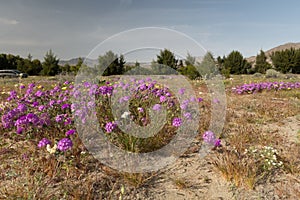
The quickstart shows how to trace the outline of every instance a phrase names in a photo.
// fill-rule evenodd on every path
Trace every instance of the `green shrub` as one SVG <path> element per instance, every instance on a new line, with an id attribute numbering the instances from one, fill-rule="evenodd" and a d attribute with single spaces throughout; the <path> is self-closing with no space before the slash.
<path id="1" fill-rule="evenodd" d="M 273 69 L 268 69 L 266 72 L 266 78 L 279 78 L 281 74 L 281 73 Z"/>

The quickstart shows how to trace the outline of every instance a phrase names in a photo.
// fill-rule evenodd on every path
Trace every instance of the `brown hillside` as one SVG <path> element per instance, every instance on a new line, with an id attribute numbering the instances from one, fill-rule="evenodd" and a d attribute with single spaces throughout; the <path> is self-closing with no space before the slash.
<path id="1" fill-rule="evenodd" d="M 271 49 L 270 49 L 266 51 L 265 52 L 266 55 L 268 59 L 266 59 L 270 62 L 271 62 L 270 57 L 270 56 L 273 52 L 280 51 L 292 48 L 299 49 L 300 49 L 300 43 L 285 43 L 287 44 L 280 45 Z M 247 58 L 247 61 L 251 63 L 255 63 L 256 55 L 254 56 L 250 56 L 252 57 Z"/>

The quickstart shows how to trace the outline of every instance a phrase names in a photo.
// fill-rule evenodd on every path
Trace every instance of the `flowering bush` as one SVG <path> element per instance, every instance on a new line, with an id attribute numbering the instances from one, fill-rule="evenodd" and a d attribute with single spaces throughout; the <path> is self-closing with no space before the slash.
<path id="1" fill-rule="evenodd" d="M 38 140 L 38 148 L 46 147 L 49 152 L 53 153 L 57 150 L 63 152 L 71 149 L 77 136 L 77 132 L 75 126 L 75 119 L 80 119 L 80 124 L 91 128 L 96 128 L 94 122 L 90 121 L 89 116 L 95 112 L 97 116 L 97 121 L 106 136 L 116 145 L 127 150 L 135 152 L 145 152 L 154 150 L 168 143 L 176 133 L 176 129 L 180 127 L 187 121 L 192 120 L 195 116 L 195 112 L 191 107 L 192 104 L 197 104 L 203 100 L 202 98 L 186 97 L 187 91 L 184 87 L 175 92 L 164 86 L 149 78 L 137 80 L 108 82 L 100 84 L 85 81 L 76 85 L 67 81 L 63 83 L 50 83 L 43 85 L 38 85 L 34 82 L 27 85 L 19 85 L 19 88 L 12 90 L 8 93 L 3 93 L 8 103 L 1 104 L 0 109 L 1 122 L 4 130 Z M 158 133 L 154 136 L 149 138 L 139 138 L 127 134 L 126 131 L 131 131 L 130 126 L 125 131 L 119 127 L 129 122 L 131 122 L 141 127 L 148 127 L 157 129 Z M 165 113 L 166 122 L 163 127 L 156 127 L 155 125 Z M 180 104 L 175 95 L 187 98 Z M 117 103 L 112 103 L 112 100 L 117 98 Z M 126 104 L 128 104 L 128 110 L 124 109 Z M 113 107 L 117 113 L 112 113 Z M 128 94 L 122 94 L 126 90 Z"/>
<path id="2" fill-rule="evenodd" d="M 64 134 L 68 137 L 67 139 L 71 141 L 71 138 L 75 133 L 73 118 L 71 112 L 71 108 L 70 95 L 72 95 L 73 84 L 66 82 L 62 84 L 58 83 L 50 86 L 45 87 L 41 85 L 36 85 L 35 83 L 31 83 L 26 86 L 22 84 L 15 90 L 11 90 L 6 98 L 7 104 L 1 108 L 0 112 L 2 127 L 7 131 L 14 132 L 20 135 L 23 135 L 30 138 L 35 138 L 39 140 L 38 147 L 44 147 L 52 143 L 56 143 Z M 65 148 L 57 148 L 63 152 L 67 149 Z M 69 149 L 72 147 L 72 143 L 68 143 Z"/>
<path id="3" fill-rule="evenodd" d="M 250 94 L 263 91 L 264 90 L 268 90 L 266 91 L 273 90 L 284 90 L 299 89 L 300 87 L 300 82 L 262 82 L 260 83 L 255 83 L 245 84 L 232 88 L 232 90 L 234 93 L 241 94 Z"/>
<path id="4" fill-rule="evenodd" d="M 270 146 L 265 146 L 261 148 L 256 148 L 252 147 L 248 149 L 245 149 L 245 150 L 244 154 L 248 155 L 254 158 L 259 162 L 263 170 L 268 172 L 272 170 L 283 166 L 283 162 L 278 159 L 278 151 L 272 147 Z"/>
<path id="5" fill-rule="evenodd" d="M 207 131 L 203 134 L 202 138 L 203 136 L 203 141 L 208 144 L 217 147 L 221 146 L 221 140 L 216 138 L 215 134 L 211 131 Z"/>

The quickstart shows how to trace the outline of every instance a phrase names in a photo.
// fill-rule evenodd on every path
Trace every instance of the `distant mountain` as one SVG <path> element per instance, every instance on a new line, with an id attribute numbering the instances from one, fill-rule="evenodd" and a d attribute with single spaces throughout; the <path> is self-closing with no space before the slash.
<path id="1" fill-rule="evenodd" d="M 267 61 L 271 63 L 271 61 L 270 57 L 273 52 L 280 51 L 292 48 L 299 49 L 300 49 L 300 43 L 285 43 L 287 44 L 280 45 L 276 47 L 270 49 L 266 51 L 265 52 L 265 53 L 267 57 Z M 256 59 L 256 55 L 254 56 L 252 56 L 248 58 L 246 58 L 247 61 L 251 63 L 255 63 Z"/>
<path id="2" fill-rule="evenodd" d="M 69 64 L 71 66 L 77 65 L 79 58 L 79 57 L 77 58 L 73 58 L 69 60 L 61 60 L 59 61 L 59 65 L 64 66 L 65 64 Z M 93 66 L 97 64 L 99 62 L 95 59 L 96 60 L 92 59 L 88 59 L 90 58 L 84 59 L 86 58 L 82 57 L 83 61 L 85 61 L 88 66 Z"/>

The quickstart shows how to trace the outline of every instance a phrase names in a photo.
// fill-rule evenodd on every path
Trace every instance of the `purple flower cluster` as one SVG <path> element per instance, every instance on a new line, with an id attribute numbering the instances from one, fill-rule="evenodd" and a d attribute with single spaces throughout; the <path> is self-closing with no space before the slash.
<path id="1" fill-rule="evenodd" d="M 300 88 L 300 82 L 262 82 L 260 83 L 255 83 L 245 84 L 232 88 L 232 90 L 234 93 L 241 94 L 250 94 L 263 91 L 264 90 L 288 90 Z"/>
<path id="2" fill-rule="evenodd" d="M 160 111 L 161 109 L 161 105 L 159 104 L 155 104 L 152 109 L 155 111 Z"/>
<path id="3" fill-rule="evenodd" d="M 114 122 L 108 122 L 107 124 L 106 122 L 105 128 L 107 133 L 111 133 L 116 127 L 118 125 Z"/>
<path id="4" fill-rule="evenodd" d="M 68 138 L 64 138 L 62 139 L 59 141 L 58 141 L 57 145 L 57 149 L 59 149 L 61 151 L 66 151 L 72 148 L 73 145 L 72 140 L 71 140 Z"/>
<path id="5" fill-rule="evenodd" d="M 18 134 L 27 133 L 37 134 L 44 138 L 37 143 L 39 148 L 46 146 L 56 139 L 57 133 L 52 139 L 51 135 L 46 135 L 53 129 L 61 131 L 60 135 L 63 139 L 59 140 L 56 147 L 61 151 L 65 151 L 73 147 L 72 137 L 76 132 L 74 125 L 75 117 L 79 119 L 83 124 L 89 121 L 91 113 L 95 113 L 101 104 L 104 111 L 108 110 L 106 107 L 110 101 L 112 95 L 118 92 L 118 90 L 125 91 L 131 91 L 130 95 L 121 97 L 119 102 L 139 101 L 134 109 L 137 116 L 132 115 L 132 120 L 136 120 L 145 125 L 150 123 L 147 106 L 153 105 L 152 109 L 155 111 L 160 111 L 164 105 L 168 109 L 168 113 L 177 112 L 180 110 L 179 105 L 169 88 L 159 84 L 150 78 L 138 80 L 133 79 L 129 82 L 107 82 L 101 85 L 88 82 L 83 82 L 76 85 L 67 81 L 62 84 L 58 83 L 53 84 L 53 82 L 44 87 L 38 83 L 32 83 L 26 86 L 22 85 L 19 90 L 10 92 L 8 98 L 9 104 L 1 107 L 0 111 L 1 121 L 1 126 L 8 131 L 13 131 Z M 183 118 L 176 118 L 172 119 L 172 126 L 176 127 L 180 127 L 184 119 L 192 119 L 189 103 L 197 101 L 197 98 L 189 98 L 183 102 L 180 109 L 184 110 Z M 117 123 L 110 118 L 110 114 L 104 114 L 99 118 L 104 120 L 106 133 L 110 133 L 117 127 Z M 184 87 L 177 91 L 182 97 L 187 93 Z M 71 102 L 71 99 L 76 101 Z"/>
<path id="6" fill-rule="evenodd" d="M 76 131 L 75 129 L 71 129 L 66 132 L 66 136 L 74 135 Z"/>
<path id="7" fill-rule="evenodd" d="M 172 125 L 175 127 L 180 127 L 182 123 L 182 119 L 180 118 L 174 118 L 172 122 Z"/>
<path id="8" fill-rule="evenodd" d="M 65 126 L 59 125 L 62 130 L 69 130 L 65 135 L 71 135 L 75 133 L 71 128 L 73 121 L 71 114 L 71 105 L 69 101 L 69 97 L 72 93 L 68 89 L 73 88 L 73 85 L 66 81 L 63 86 L 61 84 L 57 84 L 48 89 L 41 85 L 38 86 L 34 83 L 29 83 L 27 87 L 23 84 L 18 92 L 13 90 L 10 93 L 8 99 L 7 99 L 10 103 L 3 108 L 0 112 L 2 127 L 8 130 L 14 130 L 18 134 L 26 133 L 30 131 L 30 133 L 37 133 L 41 134 L 43 128 L 49 129 L 49 127 L 56 126 L 61 122 Z M 37 144 L 39 148 L 51 143 L 48 139 L 44 138 Z"/>
<path id="9" fill-rule="evenodd" d="M 203 137 L 204 142 L 208 144 L 213 145 L 216 147 L 222 146 L 221 145 L 221 140 L 216 138 L 215 134 L 211 131 L 207 131 L 203 134 L 202 138 Z"/>
<path id="10" fill-rule="evenodd" d="M 46 138 L 43 138 L 43 139 L 39 141 L 38 146 L 40 148 L 41 148 L 49 144 L 50 146 L 51 142 L 51 141 Z"/>

